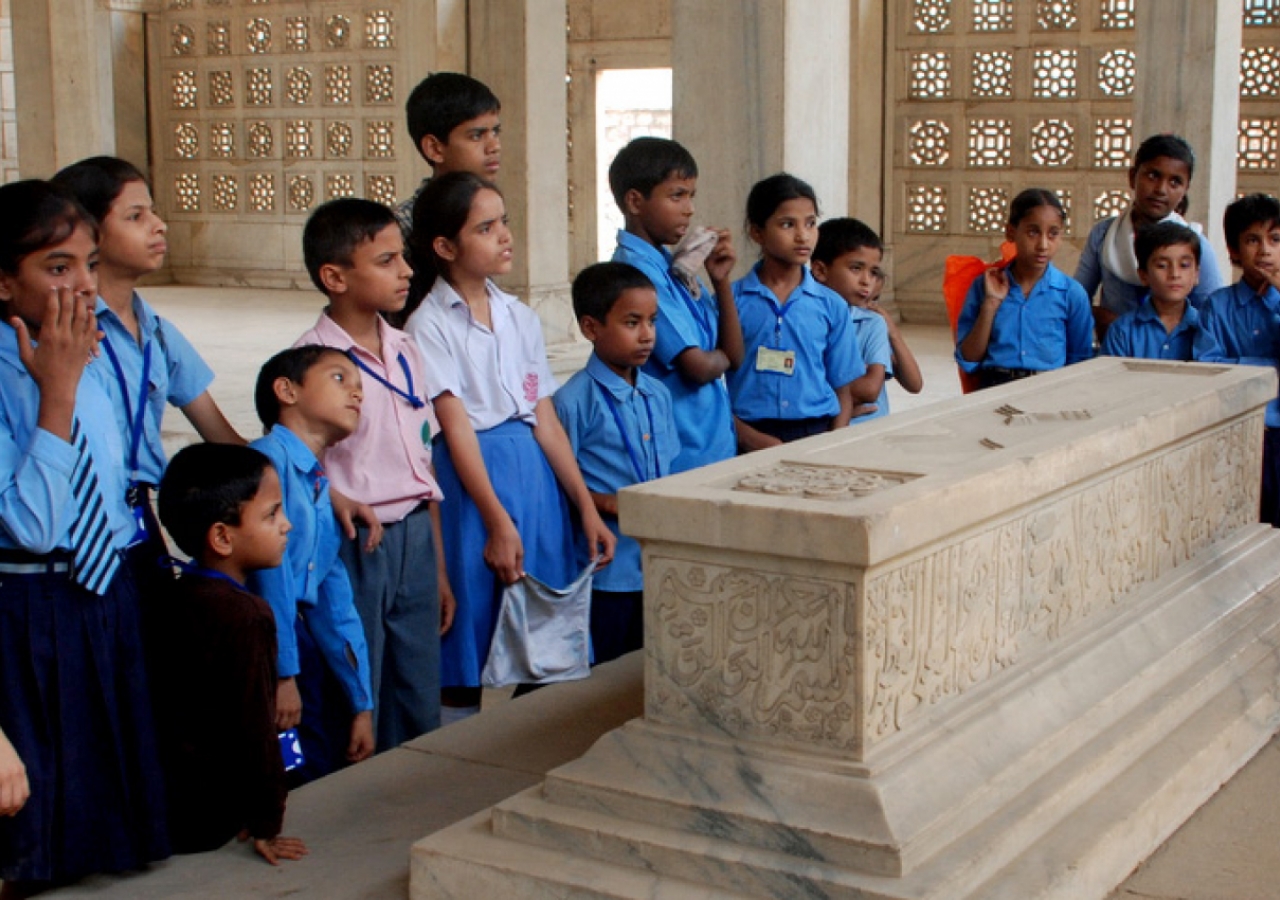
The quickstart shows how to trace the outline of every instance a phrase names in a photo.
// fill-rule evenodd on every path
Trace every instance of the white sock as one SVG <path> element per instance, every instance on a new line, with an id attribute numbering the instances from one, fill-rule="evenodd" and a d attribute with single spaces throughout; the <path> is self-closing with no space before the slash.
<path id="1" fill-rule="evenodd" d="M 441 726 L 447 726 L 463 720 L 480 713 L 480 705 L 461 707 L 441 706 Z"/>

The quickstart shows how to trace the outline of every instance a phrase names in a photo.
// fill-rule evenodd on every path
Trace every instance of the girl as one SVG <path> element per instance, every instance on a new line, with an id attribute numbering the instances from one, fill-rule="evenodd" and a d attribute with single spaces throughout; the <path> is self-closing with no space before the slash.
<path id="1" fill-rule="evenodd" d="M 983 387 L 990 387 L 1091 358 L 1092 354 L 1092 321 L 1088 297 L 1081 286 L 1051 264 L 1065 227 L 1065 212 L 1053 191 L 1034 188 L 1022 191 L 1011 203 L 1005 239 L 1015 244 L 1016 254 L 1009 266 L 993 266 L 972 283 L 958 320 L 956 360 L 965 372 L 976 373 Z"/>
<path id="2" fill-rule="evenodd" d="M 160 318 L 135 290 L 140 278 L 161 268 L 167 251 L 166 226 L 155 210 L 149 186 L 141 172 L 127 161 L 111 157 L 93 157 L 72 165 L 57 173 L 52 180 L 68 190 L 99 224 L 98 298 L 95 311 L 102 333 L 102 355 L 93 365 L 104 369 L 126 455 L 129 503 L 140 526 L 131 556 L 146 597 L 153 582 L 169 574 L 155 562 L 167 554 L 149 497 L 160 480 L 166 461 L 161 439 L 161 426 L 167 403 L 179 407 L 205 441 L 240 444 L 246 441 L 233 429 L 208 391 L 214 373 L 173 324 Z"/>
<path id="3" fill-rule="evenodd" d="M 168 854 L 160 773 L 143 667 L 137 596 L 131 572 L 118 558 L 135 529 L 125 500 L 123 450 L 105 385 L 86 368 L 99 340 L 93 305 L 96 294 L 97 233 L 92 219 L 67 195 L 48 182 L 24 181 L 0 187 L 0 484 L 0 681 L 0 726 L 27 767 L 32 799 L 12 820 L 0 820 L 0 876 L 6 898 L 94 872 L 132 869 Z"/>
<path id="4" fill-rule="evenodd" d="M 845 302 L 813 278 L 807 266 L 818 237 L 818 204 L 811 186 L 788 174 L 777 174 L 757 183 L 749 193 L 746 212 L 748 235 L 761 248 L 761 259 L 746 277 L 734 283 L 733 289 L 745 346 L 745 362 L 727 375 L 740 446 L 749 452 L 848 425 L 853 408 L 849 384 L 866 372 Z"/>
<path id="5" fill-rule="evenodd" d="M 556 385 L 548 367 L 539 319 L 532 310 L 498 289 L 489 278 L 509 272 L 512 264 L 512 243 L 502 196 L 494 185 L 461 171 L 434 178 L 415 202 L 412 237 L 416 282 L 430 290 L 407 320 L 406 329 L 419 343 L 425 363 L 425 380 L 444 438 L 436 443 L 437 476 L 445 498 L 441 508 L 447 574 L 457 602 L 454 624 L 442 641 L 444 724 L 479 710 L 480 676 L 494 627 L 502 589 L 528 573 L 553 587 L 564 587 L 574 579 L 574 551 L 568 509 L 557 481 L 577 507 L 589 548 L 606 564 L 612 557 L 615 541 L 597 513 L 551 401 Z"/>

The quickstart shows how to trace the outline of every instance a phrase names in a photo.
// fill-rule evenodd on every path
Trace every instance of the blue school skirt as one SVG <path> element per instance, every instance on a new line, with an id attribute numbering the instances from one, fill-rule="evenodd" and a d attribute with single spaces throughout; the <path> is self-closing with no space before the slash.
<path id="1" fill-rule="evenodd" d="M 576 576 L 574 542 L 568 503 L 541 448 L 535 440 L 531 426 L 515 419 L 477 434 L 482 458 L 499 501 L 512 519 L 524 545 L 524 570 L 553 588 L 565 588 Z M 495 626 L 503 586 L 482 558 L 488 535 L 478 510 L 461 483 L 444 439 L 439 439 L 433 447 L 437 478 L 445 498 L 441 505 L 446 568 L 458 607 L 453 624 L 442 640 L 442 687 L 478 687 Z"/>
<path id="2" fill-rule="evenodd" d="M 169 855 L 163 785 L 145 673 L 138 594 L 128 565 L 121 566 L 106 594 L 100 597 L 79 587 L 68 574 L 67 553 L 38 557 L 18 551 L 0 550 L 0 725 L 26 766 L 32 796 L 16 817 L 0 819 L 0 880 L 65 882 L 93 873 L 133 870 Z"/>

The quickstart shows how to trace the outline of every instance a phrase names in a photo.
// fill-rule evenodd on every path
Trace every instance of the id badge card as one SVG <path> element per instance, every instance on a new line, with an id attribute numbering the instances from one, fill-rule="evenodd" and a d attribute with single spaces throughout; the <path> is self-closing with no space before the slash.
<path id="1" fill-rule="evenodd" d="M 144 494 L 136 484 L 131 484 L 126 493 L 126 502 L 130 508 L 135 525 L 135 531 L 127 547 L 130 548 L 146 541 L 149 535 L 146 518 L 143 507 L 147 501 Z"/>
<path id="2" fill-rule="evenodd" d="M 764 347 L 759 347 L 757 353 L 756 370 L 762 372 L 770 372 L 790 376 L 794 374 L 796 353 L 791 350 L 777 350 Z"/>

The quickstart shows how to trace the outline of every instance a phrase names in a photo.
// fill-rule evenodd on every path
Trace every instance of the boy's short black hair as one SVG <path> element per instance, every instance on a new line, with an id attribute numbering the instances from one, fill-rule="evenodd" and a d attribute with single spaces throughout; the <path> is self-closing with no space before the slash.
<path id="1" fill-rule="evenodd" d="M 819 236 L 812 256 L 813 260 L 829 265 L 841 256 L 865 247 L 883 252 L 883 243 L 874 230 L 860 220 L 849 217 L 838 217 L 822 222 L 819 227 Z"/>
<path id="2" fill-rule="evenodd" d="M 51 180 L 72 193 L 89 214 L 99 222 L 103 221 L 126 185 L 135 182 L 141 182 L 150 189 L 150 185 L 144 173 L 131 163 L 123 159 L 109 156 L 98 156 L 81 160 L 58 171 Z"/>
<path id="3" fill-rule="evenodd" d="M 180 549 L 198 562 L 204 553 L 209 529 L 217 523 L 239 525 L 242 506 L 253 499 L 260 488 L 264 474 L 272 463 L 263 453 L 246 446 L 209 443 L 198 443 L 183 448 L 169 462 L 161 481 L 158 497 L 159 518 Z"/>
<path id="4" fill-rule="evenodd" d="M 690 152 L 674 140 L 656 137 L 640 137 L 631 141 L 616 155 L 609 168 L 609 185 L 619 208 L 625 211 L 625 196 L 631 190 L 637 190 L 647 199 L 655 187 L 669 178 L 698 178 L 697 164 Z"/>
<path id="5" fill-rule="evenodd" d="M 276 380 L 283 377 L 296 384 L 302 383 L 308 371 L 312 368 L 326 355 L 331 353 L 346 356 L 342 350 L 316 344 L 307 344 L 281 351 L 272 357 L 262 366 L 256 381 L 254 397 L 257 414 L 265 429 L 269 430 L 280 421 L 280 404 L 274 388 Z"/>
<path id="6" fill-rule="evenodd" d="M 415 146 L 421 154 L 422 139 L 429 134 L 444 142 L 458 125 L 482 115 L 501 111 L 500 102 L 494 93 L 483 83 L 464 74 L 451 72 L 439 72 L 428 75 L 416 86 L 406 101 L 406 113 L 408 129 Z"/>
<path id="7" fill-rule="evenodd" d="M 1134 156 L 1132 167 L 1135 171 L 1144 164 L 1161 157 L 1165 157 L 1183 162 L 1187 167 L 1189 180 L 1193 177 L 1196 163 L 1194 151 L 1188 142 L 1180 136 L 1172 133 L 1159 133 L 1148 137 L 1139 146 Z"/>
<path id="8" fill-rule="evenodd" d="M 1140 228 L 1135 236 L 1134 243 L 1139 270 L 1146 270 L 1151 255 L 1160 248 L 1184 244 L 1191 246 L 1198 266 L 1201 260 L 1201 251 L 1199 235 L 1189 227 L 1176 222 L 1167 221 Z"/>
<path id="9" fill-rule="evenodd" d="M 307 221 L 302 236 L 304 263 L 313 284 L 322 292 L 327 293 L 319 274 L 321 267 L 328 264 L 345 266 L 350 264 L 354 252 L 361 243 L 372 239 L 390 225 L 400 225 L 394 213 L 389 207 L 371 200 L 353 197 L 333 199 L 316 208 Z"/>
<path id="10" fill-rule="evenodd" d="M 1238 199 L 1227 206 L 1224 212 L 1223 227 L 1226 242 L 1229 249 L 1238 252 L 1238 244 L 1240 237 L 1245 230 L 1258 223 L 1263 223 L 1269 228 L 1280 225 L 1280 200 L 1270 195 L 1259 193 L 1254 193 Z"/>
<path id="11" fill-rule="evenodd" d="M 617 262 L 601 262 L 587 267 L 578 274 L 572 285 L 572 302 L 576 318 L 590 317 L 603 323 L 622 293 L 629 289 L 640 288 L 654 290 L 653 282 L 639 269 L 629 264 Z"/>

